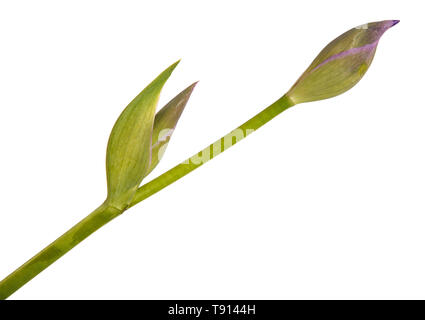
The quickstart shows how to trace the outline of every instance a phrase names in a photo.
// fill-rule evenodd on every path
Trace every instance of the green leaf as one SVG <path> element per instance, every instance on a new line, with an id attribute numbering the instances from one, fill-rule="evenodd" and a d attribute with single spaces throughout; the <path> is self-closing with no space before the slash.
<path id="1" fill-rule="evenodd" d="M 197 83 L 195 82 L 176 96 L 156 114 L 152 134 L 151 159 L 151 163 L 147 172 L 148 175 L 157 165 L 161 159 L 166 149 L 172 134 L 174 131 L 178 121 Z"/>
<path id="2" fill-rule="evenodd" d="M 179 60 L 165 70 L 142 91 L 123 111 L 116 122 L 111 132 L 107 147 L 106 164 L 108 191 L 107 201 L 109 205 L 122 209 L 128 206 L 136 190 L 150 166 L 151 150 L 151 139 L 156 107 L 161 90 L 167 80 L 179 62 Z"/>

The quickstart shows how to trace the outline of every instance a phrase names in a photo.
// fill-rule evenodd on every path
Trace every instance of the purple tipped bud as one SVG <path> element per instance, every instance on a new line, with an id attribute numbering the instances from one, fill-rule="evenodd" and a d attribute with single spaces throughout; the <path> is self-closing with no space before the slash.
<path id="1" fill-rule="evenodd" d="M 197 83 L 197 81 L 180 93 L 159 111 L 155 116 L 152 133 L 151 152 L 151 162 L 146 174 L 147 175 L 156 167 L 165 151 L 179 119 Z"/>
<path id="2" fill-rule="evenodd" d="M 387 21 L 376 22 L 365 24 L 352 29 L 341 35 L 326 46 L 302 75 L 293 86 L 287 94 L 294 103 L 298 103 L 321 100 L 333 97 L 343 93 L 353 87 L 363 76 L 368 69 L 373 59 L 379 40 L 385 31 L 400 21 L 398 20 L 385 20 Z"/>

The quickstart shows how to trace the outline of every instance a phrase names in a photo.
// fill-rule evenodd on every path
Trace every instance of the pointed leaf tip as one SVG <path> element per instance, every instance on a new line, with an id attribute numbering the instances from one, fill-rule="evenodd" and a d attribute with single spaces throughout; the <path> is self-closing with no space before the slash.
<path id="1" fill-rule="evenodd" d="M 118 208 L 125 208 L 130 202 L 137 188 L 141 182 L 150 166 L 151 152 L 151 139 L 156 107 L 160 93 L 164 85 L 179 62 L 179 60 L 166 69 L 158 76 L 138 95 L 134 98 L 121 114 L 117 120 L 111 132 L 108 143 L 106 159 L 106 166 L 108 190 L 108 196 L 107 200 L 109 204 Z"/>

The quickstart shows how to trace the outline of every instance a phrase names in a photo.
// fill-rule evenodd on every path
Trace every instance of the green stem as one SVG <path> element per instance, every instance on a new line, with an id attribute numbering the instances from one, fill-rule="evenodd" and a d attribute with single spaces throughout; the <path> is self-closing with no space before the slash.
<path id="1" fill-rule="evenodd" d="M 90 214 L 32 258 L 0 282 L 0 301 L 8 297 L 61 257 L 86 238 L 101 227 L 123 212 L 105 204 L 103 204 Z"/>
<path id="2" fill-rule="evenodd" d="M 5 299 L 16 291 L 90 235 L 94 232 L 119 215 L 124 211 L 111 206 L 109 206 L 106 202 L 60 237 L 0 282 L 0 299 Z M 140 202 L 181 178 L 241 140 L 254 131 L 259 128 L 285 110 L 295 104 L 285 95 L 268 107 L 234 130 L 198 153 L 179 164 L 158 177 L 147 183 L 138 189 L 129 208 Z"/>
<path id="3" fill-rule="evenodd" d="M 285 95 L 271 105 L 231 132 L 194 155 L 151 181 L 141 186 L 137 191 L 129 207 L 131 207 L 142 201 L 166 187 L 194 170 L 235 144 L 268 122 L 282 112 L 295 104 Z"/>

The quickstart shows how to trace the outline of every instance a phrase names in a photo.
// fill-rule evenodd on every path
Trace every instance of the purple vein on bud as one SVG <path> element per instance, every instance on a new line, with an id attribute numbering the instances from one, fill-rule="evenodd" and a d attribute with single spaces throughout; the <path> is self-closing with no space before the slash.
<path id="1" fill-rule="evenodd" d="M 324 65 L 332 61 L 352 55 L 358 54 L 364 52 L 368 52 L 372 54 L 378 43 L 378 40 L 372 43 L 368 44 L 367 44 L 361 47 L 358 47 L 352 48 L 346 51 L 341 52 L 333 56 L 332 56 L 321 63 L 312 70 L 312 72 L 318 69 Z"/>
<path id="2" fill-rule="evenodd" d="M 288 96 L 296 103 L 315 101 L 333 97 L 343 93 L 353 87 L 364 75 L 372 62 L 378 43 L 382 35 L 390 28 L 399 22 L 399 20 L 387 20 L 383 21 L 369 23 L 351 29 L 338 37 L 328 44 L 318 55 L 289 91 Z"/>

